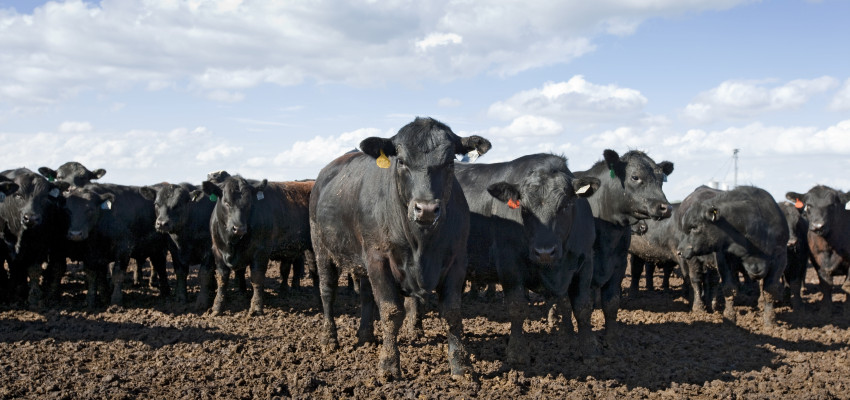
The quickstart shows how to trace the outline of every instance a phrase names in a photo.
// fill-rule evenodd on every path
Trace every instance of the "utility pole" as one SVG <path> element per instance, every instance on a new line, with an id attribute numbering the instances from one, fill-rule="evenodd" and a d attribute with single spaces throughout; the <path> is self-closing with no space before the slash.
<path id="1" fill-rule="evenodd" d="M 732 190 L 738 186 L 737 182 L 738 172 L 738 157 L 739 149 L 734 149 L 733 151 L 734 171 L 734 178 Z"/>

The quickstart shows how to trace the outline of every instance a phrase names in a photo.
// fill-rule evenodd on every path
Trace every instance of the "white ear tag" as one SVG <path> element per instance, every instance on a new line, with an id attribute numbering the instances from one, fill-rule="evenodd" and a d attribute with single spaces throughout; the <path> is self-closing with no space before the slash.
<path id="1" fill-rule="evenodd" d="M 6 198 L 6 194 L 2 192 L 0 192 L 0 202 L 6 201 L 5 200 Z"/>
<path id="2" fill-rule="evenodd" d="M 257 200 L 263 200 L 264 198 L 264 193 L 262 191 L 258 191 L 256 195 Z"/>
<path id="3" fill-rule="evenodd" d="M 583 186 L 577 190 L 576 191 L 575 193 L 580 195 L 586 192 L 590 189 L 590 185 L 589 184 Z"/>
<path id="4" fill-rule="evenodd" d="M 58 188 L 54 188 L 48 193 L 50 197 L 56 198 L 59 197 L 60 193 L 60 191 Z"/>
<path id="5" fill-rule="evenodd" d="M 477 151 L 479 150 L 472 150 L 466 154 L 467 161 L 471 163 L 474 163 L 480 155 L 481 154 Z"/>
<path id="6" fill-rule="evenodd" d="M 850 201 L 848 201 L 845 205 L 845 210 L 850 210 Z"/>
<path id="7" fill-rule="evenodd" d="M 663 182 L 667 182 L 668 181 L 667 176 L 666 174 L 663 174 Z"/>
<path id="8" fill-rule="evenodd" d="M 112 208 L 112 204 L 110 200 L 107 200 L 102 203 L 100 208 L 104 210 L 109 210 Z"/>

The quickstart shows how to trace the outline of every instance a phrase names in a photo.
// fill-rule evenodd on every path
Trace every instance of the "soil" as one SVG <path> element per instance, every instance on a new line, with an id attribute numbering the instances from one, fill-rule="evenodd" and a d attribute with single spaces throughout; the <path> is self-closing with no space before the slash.
<path id="1" fill-rule="evenodd" d="M 645 291 L 625 300 L 619 314 L 622 329 L 618 340 L 606 344 L 599 358 L 580 359 L 573 334 L 546 331 L 546 310 L 539 296 L 530 296 L 534 305 L 525 325 L 531 345 L 531 363 L 522 366 L 503 363 L 509 325 L 499 291 L 492 300 L 470 294 L 463 303 L 465 342 L 476 375 L 466 379 L 453 379 L 448 372 L 444 324 L 433 310 L 426 313 L 424 337 L 400 339 L 402 379 L 388 382 L 377 379 L 378 346 L 354 346 L 359 308 L 356 294 L 341 288 L 337 301 L 340 350 L 323 355 L 317 336 L 321 322 L 321 305 L 309 287 L 297 288 L 279 296 L 277 271 L 268 271 L 265 315 L 247 317 L 248 300 L 232 290 L 224 315 L 215 317 L 196 312 L 170 298 L 158 298 L 156 290 L 143 286 L 128 289 L 124 306 L 86 312 L 82 271 L 73 265 L 65 281 L 66 295 L 50 309 L 34 312 L 0 305 L 0 398 L 29 398 L 68 399 L 89 398 L 246 399 L 253 398 L 410 398 L 414 399 L 475 398 L 652 398 L 798 398 L 817 399 L 850 398 L 850 319 L 836 306 L 829 321 L 818 319 L 816 311 L 820 298 L 814 273 L 810 269 L 803 292 L 809 312 L 793 313 L 787 303 L 777 308 L 778 328 L 764 329 L 754 301 L 735 306 L 738 324 L 724 323 L 720 313 L 692 313 L 680 294 L 682 279 L 672 278 L 672 291 Z M 602 314 L 598 309 L 592 317 L 596 334 L 602 339 Z M 197 290 L 194 273 L 190 278 L 190 290 Z M 653 279 L 660 288 L 661 271 Z"/>

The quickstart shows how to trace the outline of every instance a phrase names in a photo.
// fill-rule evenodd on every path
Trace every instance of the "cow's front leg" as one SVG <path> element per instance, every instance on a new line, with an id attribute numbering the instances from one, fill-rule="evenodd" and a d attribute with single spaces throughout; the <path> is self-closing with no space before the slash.
<path id="1" fill-rule="evenodd" d="M 253 316 L 262 315 L 263 311 L 264 281 L 266 277 L 266 272 L 269 260 L 268 257 L 261 257 L 255 259 L 250 268 L 251 270 L 250 276 L 253 289 L 253 295 L 250 303 L 249 316 Z"/>

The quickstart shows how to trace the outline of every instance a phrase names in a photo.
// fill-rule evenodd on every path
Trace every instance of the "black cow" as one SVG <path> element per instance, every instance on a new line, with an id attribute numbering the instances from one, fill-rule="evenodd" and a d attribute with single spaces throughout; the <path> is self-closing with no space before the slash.
<path id="1" fill-rule="evenodd" d="M 55 181 L 66 182 L 70 184 L 74 187 L 82 187 L 88 184 L 93 180 L 102 178 L 107 172 L 103 169 L 98 169 L 91 171 L 80 163 L 74 161 L 70 161 L 61 165 L 58 169 L 54 170 L 48 167 L 41 167 L 37 170 L 51 182 Z"/>
<path id="2" fill-rule="evenodd" d="M 268 182 L 264 180 L 253 184 L 238 175 L 225 178 L 222 183 L 203 182 L 204 193 L 217 196 L 209 227 L 212 239 L 212 248 L 216 263 L 217 290 L 211 313 L 218 316 L 223 310 L 226 290 L 231 270 L 241 275 L 248 266 L 251 270 L 251 282 L 254 291 L 249 311 L 251 315 L 262 314 L 264 281 L 269 260 L 274 259 L 290 265 L 297 260 L 313 257 L 307 252 L 312 251 L 308 207 L 313 182 Z"/>
<path id="3" fill-rule="evenodd" d="M 653 291 L 653 275 L 656 268 L 661 267 L 664 273 L 662 284 L 663 291 L 669 290 L 669 280 L 675 267 L 679 264 L 678 247 L 678 231 L 672 217 L 660 220 L 643 220 L 633 226 L 629 249 L 628 262 L 632 277 L 629 295 L 638 295 L 640 279 L 645 270 L 645 286 L 648 291 Z M 674 215 L 677 205 L 671 205 L 672 211 Z"/>
<path id="4" fill-rule="evenodd" d="M 209 289 L 215 264 L 212 254 L 212 244 L 209 227 L 211 215 L 216 203 L 205 196 L 203 191 L 191 184 L 183 183 L 177 185 L 165 183 L 156 188 L 148 186 L 140 188 L 141 195 L 153 202 L 156 215 L 154 226 L 156 230 L 169 236 L 169 248 L 176 277 L 176 296 L 178 301 L 187 302 L 187 289 L 186 284 L 189 267 L 193 265 L 200 265 L 198 275 L 200 290 L 197 302 L 198 308 L 206 309 L 209 305 Z"/>
<path id="5" fill-rule="evenodd" d="M 290 273 L 292 270 L 292 282 L 291 287 L 294 289 L 300 287 L 301 281 L 305 274 L 305 271 L 309 271 L 313 280 L 315 290 L 318 291 L 318 277 L 315 269 L 314 260 L 315 258 L 311 251 L 306 251 L 304 255 L 291 259 L 285 261 L 292 261 L 292 264 L 273 258 L 271 258 L 277 265 L 280 272 L 281 280 L 281 284 L 279 290 L 280 294 L 285 292 L 290 288 L 287 284 Z M 225 170 L 219 170 L 207 174 L 207 181 L 215 183 L 222 183 L 227 178 L 232 175 Z M 240 290 L 245 291 L 245 285 L 244 275 L 236 273 L 236 277 Z M 246 181 L 253 185 L 261 182 L 253 179 L 246 179 Z M 316 180 L 308 179 L 303 180 L 297 180 L 293 182 L 313 182 Z"/>
<path id="6" fill-rule="evenodd" d="M 591 169 L 574 173 L 579 178 L 594 177 L 600 180 L 601 184 L 596 194 L 588 199 L 593 212 L 596 231 L 593 254 L 594 277 L 593 285 L 605 318 L 606 336 L 613 337 L 617 334 L 617 314 L 620 304 L 621 286 L 627 266 L 627 257 L 631 236 L 631 226 L 641 220 L 650 218 L 657 219 L 669 218 L 671 212 L 671 208 L 662 190 L 662 184 L 673 171 L 673 163 L 666 161 L 657 164 L 642 151 L 630 151 L 621 157 L 611 149 L 603 151 L 603 160 L 593 165 Z"/>
<path id="7" fill-rule="evenodd" d="M 455 165 L 456 175 L 471 209 L 468 243 L 469 265 L 467 274 L 479 283 L 501 283 L 511 324 L 507 353 L 508 363 L 526 363 L 529 358 L 529 350 L 523 332 L 523 322 L 528 315 L 527 289 L 554 299 L 563 310 L 565 322 L 572 328 L 570 304 L 576 316 L 582 351 L 594 353 L 598 347 L 592 332 L 591 316 L 593 308 L 590 284 L 593 276 L 592 247 L 595 236 L 592 213 L 585 198 L 591 196 L 599 186 L 599 180 L 592 177 L 576 178 L 568 168 L 564 157 L 547 154 L 526 155 L 510 162 L 491 164 L 460 164 Z M 555 316 L 551 314 L 550 326 L 556 325 Z"/>
<path id="8" fill-rule="evenodd" d="M 726 301 L 724 317 L 732 321 L 737 318 L 733 306 L 733 301 L 739 285 L 738 273 L 735 264 L 739 263 L 752 280 L 762 280 L 762 301 L 764 310 L 764 324 L 768 327 L 775 325 L 774 301 L 780 298 L 782 290 L 781 278 L 787 263 L 787 245 L 789 234 L 784 215 L 770 194 L 759 188 L 748 186 L 740 186 L 730 191 L 722 191 L 703 186 L 698 188 L 683 201 L 677 214 L 677 225 L 685 235 L 680 243 L 680 250 L 685 258 L 717 252 L 718 268 Z"/>
<path id="9" fill-rule="evenodd" d="M 832 292 L 833 280 L 835 276 L 844 275 L 850 278 L 848 274 L 850 270 L 850 211 L 846 210 L 846 205 L 850 199 L 850 194 L 823 185 L 819 185 L 812 188 L 805 194 L 789 192 L 785 195 L 787 199 L 794 202 L 799 201 L 803 203 L 809 231 L 807 237 L 810 253 L 810 259 L 818 274 L 819 280 L 819 287 L 824 295 L 820 311 L 825 318 L 832 315 Z M 841 289 L 846 295 L 844 310 L 845 315 L 850 315 L 850 279 L 845 279 Z"/>
<path id="10" fill-rule="evenodd" d="M 19 188 L 0 204 L 0 218 L 5 260 L 9 265 L 10 290 L 17 300 L 26 300 L 32 308 L 40 307 L 45 298 L 43 288 L 47 291 L 46 299 L 54 299 L 60 295 L 59 287 L 64 270 L 64 260 L 61 243 L 63 235 L 61 233 L 68 224 L 67 214 L 62 209 L 61 189 L 41 176 L 25 168 L 0 172 L 5 179 L 13 182 Z M 43 270 L 42 266 L 43 262 L 48 262 L 47 270 Z M 4 183 L 8 190 L 12 187 L 9 183 Z"/>
<path id="11" fill-rule="evenodd" d="M 417 118 L 388 139 L 372 137 L 359 143 L 363 152 L 345 154 L 333 161 L 320 172 L 310 199 L 310 217 L 311 233 L 316 255 L 324 314 L 321 342 L 326 351 L 338 348 L 337 329 L 334 318 L 334 302 L 341 268 L 358 269 L 370 279 L 360 279 L 362 308 L 361 324 L 358 333 L 360 342 L 374 339 L 372 311 L 376 301 L 383 327 L 384 340 L 379 359 L 379 375 L 401 377 L 397 336 L 404 318 L 404 296 L 421 299 L 435 289 L 439 297 L 440 311 L 448 325 L 447 339 L 450 370 L 453 375 L 463 375 L 469 366 L 462 341 L 462 318 L 460 307 L 467 266 L 466 242 L 469 230 L 469 209 L 461 188 L 455 177 L 455 155 L 477 150 L 481 155 L 491 148 L 488 140 L 477 136 L 459 137 L 446 125 L 430 118 Z"/>
<path id="12" fill-rule="evenodd" d="M 789 239 L 787 243 L 787 260 L 788 264 L 784 274 L 785 279 L 790 289 L 791 301 L 792 307 L 795 311 L 803 309 L 803 301 L 801 296 L 802 285 L 804 280 L 809 259 L 808 228 L 808 221 L 802 214 L 802 207 L 798 208 L 793 204 L 786 202 L 781 202 L 779 205 L 785 216 L 787 225 L 789 230 Z"/>
<path id="13" fill-rule="evenodd" d="M 4 302 L 8 300 L 8 295 L 12 288 L 9 285 L 9 277 L 8 272 L 1 262 L 0 264 L 0 302 Z M 15 183 L 4 176 L 0 175 L 0 204 L 11 194 L 18 190 L 19 186 Z M 5 242 L 0 242 L 0 259 L 4 262 L 9 258 L 11 249 L 9 249 Z M 0 235 L 2 235 L 3 231 L 0 231 Z"/>
<path id="14" fill-rule="evenodd" d="M 141 195 L 140 187 L 110 184 L 89 184 L 82 188 L 68 188 L 66 195 L 66 203 L 71 215 L 71 224 L 67 231 L 67 239 L 74 242 L 85 250 L 75 252 L 80 254 L 89 278 L 90 291 L 95 289 L 94 278 L 100 280 L 108 267 L 112 278 L 112 287 L 111 303 L 117 305 L 122 303 L 124 277 L 130 258 L 138 260 L 150 259 L 154 269 L 159 278 L 158 287 L 162 297 L 168 296 L 170 292 L 166 272 L 166 259 L 168 247 L 167 236 L 156 231 L 154 225 L 156 218 L 153 202 Z M 87 300 L 89 307 L 94 307 L 94 295 L 91 291 Z"/>

